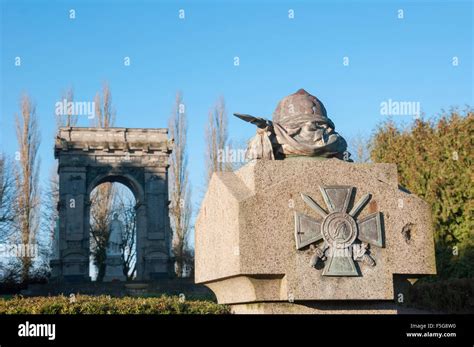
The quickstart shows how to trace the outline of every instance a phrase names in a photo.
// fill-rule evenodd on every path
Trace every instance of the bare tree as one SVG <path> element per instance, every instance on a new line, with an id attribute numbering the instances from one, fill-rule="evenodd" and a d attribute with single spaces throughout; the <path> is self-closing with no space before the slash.
<path id="1" fill-rule="evenodd" d="M 361 133 L 357 133 L 350 141 L 350 147 L 351 147 L 350 151 L 352 155 L 354 162 L 361 163 L 366 163 L 370 162 L 370 141 L 367 136 L 366 136 Z"/>
<path id="2" fill-rule="evenodd" d="M 182 95 L 179 91 L 176 95 L 175 103 L 172 114 L 169 120 L 169 128 L 170 136 L 174 141 L 173 150 L 170 159 L 169 182 L 169 187 L 171 199 L 170 210 L 170 218 L 173 231 L 172 249 L 176 261 L 175 266 L 176 273 L 178 277 L 182 277 L 184 268 L 186 264 L 193 261 L 189 259 L 188 244 L 188 238 L 190 230 L 190 220 L 192 212 L 192 206 L 190 201 L 191 193 L 188 177 L 187 158 L 187 119 Z"/>
<path id="3" fill-rule="evenodd" d="M 103 183 L 95 188 L 91 193 L 91 210 L 90 214 L 91 218 L 91 237 L 93 262 L 97 269 L 97 281 L 101 281 L 105 275 L 106 265 L 106 251 L 110 230 L 110 225 L 112 218 L 114 202 L 114 186 L 110 183 Z"/>
<path id="4" fill-rule="evenodd" d="M 73 114 L 73 108 L 66 107 L 65 114 L 57 113 L 55 114 L 56 118 L 57 128 L 62 127 L 72 127 L 77 125 L 78 116 Z M 68 88 L 67 90 L 62 93 L 60 102 L 66 101 L 66 105 L 70 105 L 74 100 L 74 91 L 72 88 Z"/>
<path id="5" fill-rule="evenodd" d="M 127 280 L 132 280 L 136 275 L 136 203 L 135 199 L 131 193 L 125 189 L 122 189 L 117 195 L 117 204 L 114 208 L 120 215 L 123 225 L 123 240 L 121 249 L 123 265 L 123 272 Z"/>
<path id="6" fill-rule="evenodd" d="M 207 177 L 207 183 L 210 179 L 213 172 L 218 172 L 231 170 L 231 165 L 223 160 L 222 155 L 228 142 L 227 125 L 227 115 L 224 98 L 220 97 L 217 101 L 214 107 L 210 111 L 208 117 L 208 123 L 206 129 L 206 142 L 207 146 L 206 155 Z"/>
<path id="7" fill-rule="evenodd" d="M 59 201 L 59 177 L 57 173 L 57 164 L 55 163 L 51 170 L 49 179 L 47 187 L 43 195 L 43 207 L 42 211 L 43 221 L 43 229 L 45 229 L 46 234 L 48 237 L 47 243 L 49 246 L 48 248 L 49 252 L 48 256 L 49 258 L 52 254 L 54 242 L 58 242 L 55 239 L 55 229 L 56 229 L 59 217 L 58 205 Z"/>
<path id="8" fill-rule="evenodd" d="M 16 193 L 15 206 L 16 222 L 22 245 L 28 245 L 35 244 L 36 240 L 37 232 L 39 228 L 39 205 L 40 195 L 38 181 L 38 174 L 40 161 L 37 156 L 40 140 L 35 106 L 28 95 L 24 95 L 21 99 L 21 113 L 15 115 L 16 125 L 16 134 L 18 145 L 18 159 L 14 174 Z M 32 260 L 27 253 L 21 256 L 22 272 L 22 281 L 27 282 L 32 264 Z"/>
<path id="9" fill-rule="evenodd" d="M 4 242 L 11 234 L 12 230 L 12 224 L 14 220 L 14 212 L 12 207 L 14 203 L 14 182 L 12 174 L 12 163 L 4 154 L 0 154 L 0 242 Z"/>
<path id="10" fill-rule="evenodd" d="M 105 82 L 102 88 L 102 98 L 99 93 L 97 93 L 94 100 L 95 104 L 95 125 L 99 128 L 108 128 L 114 126 L 116 116 L 116 112 L 112 105 L 112 96 L 109 85 Z"/>
<path id="11" fill-rule="evenodd" d="M 97 187 L 91 194 L 91 212 L 90 210 L 91 222 L 92 250 L 93 260 L 98 270 L 97 281 L 102 281 L 106 267 L 106 249 L 109 236 L 109 230 L 111 219 L 114 199 L 116 190 L 112 183 L 103 183 Z M 113 126 L 115 119 L 115 111 L 112 106 L 112 96 L 108 84 L 104 83 L 102 90 L 102 98 L 98 92 L 95 98 L 95 125 L 99 128 L 108 128 Z"/>
<path id="12" fill-rule="evenodd" d="M 44 226 L 49 237 L 50 245 L 57 241 L 55 238 L 55 229 L 57 225 L 59 217 L 58 207 L 59 197 L 59 179 L 57 162 L 56 161 L 51 170 L 47 188 L 43 198 L 45 199 L 43 204 L 44 208 L 43 214 Z M 78 116 L 73 114 L 73 108 L 66 107 L 66 110 L 62 109 L 62 111 L 66 114 L 55 112 L 56 122 L 56 134 L 58 133 L 60 127 L 72 127 L 77 125 Z M 72 87 L 70 87 L 63 92 L 61 96 L 60 102 L 66 101 L 67 106 L 74 102 L 74 91 Z M 50 255 L 54 247 L 49 247 Z"/>

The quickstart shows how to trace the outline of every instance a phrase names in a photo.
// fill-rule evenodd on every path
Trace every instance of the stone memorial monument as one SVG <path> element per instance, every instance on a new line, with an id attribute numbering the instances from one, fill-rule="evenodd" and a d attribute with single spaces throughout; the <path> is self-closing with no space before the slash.
<path id="1" fill-rule="evenodd" d="M 430 208 L 426 203 L 398 185 L 397 169 L 395 164 L 353 164 L 346 151 L 347 143 L 335 130 L 335 125 L 328 117 L 323 104 L 315 97 L 301 89 L 295 93 L 281 100 L 271 120 L 240 114 L 236 116 L 257 126 L 257 134 L 249 143 L 247 155 L 251 161 L 235 172 L 221 172 L 213 174 L 195 225 L 195 280 L 209 287 L 216 295 L 219 303 L 229 304 L 235 313 L 395 313 L 401 310 L 406 288 L 421 275 L 435 274 L 434 244 Z"/>
<path id="2" fill-rule="evenodd" d="M 59 192 L 58 212 L 59 218 L 56 238 L 56 257 L 51 260 L 52 280 L 62 282 L 75 282 L 80 283 L 90 281 L 89 267 L 90 259 L 90 228 L 91 192 L 99 185 L 106 182 L 115 182 L 122 183 L 130 189 L 136 200 L 136 241 L 137 267 L 136 280 L 147 281 L 171 277 L 174 273 L 171 255 L 171 240 L 172 232 L 170 227 L 168 205 L 168 159 L 172 149 L 172 142 L 168 138 L 168 129 L 138 128 L 101 128 L 61 127 L 57 134 L 54 150 L 55 156 L 58 160 Z M 108 270 L 118 261 L 109 259 Z M 116 244 L 118 239 L 112 234 L 112 242 Z"/>

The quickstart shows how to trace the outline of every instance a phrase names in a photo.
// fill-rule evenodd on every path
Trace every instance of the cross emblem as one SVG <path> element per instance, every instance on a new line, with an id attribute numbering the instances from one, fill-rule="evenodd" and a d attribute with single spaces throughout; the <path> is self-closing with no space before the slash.
<path id="1" fill-rule="evenodd" d="M 358 276 L 360 273 L 354 261 L 362 262 L 370 266 L 375 266 L 375 261 L 370 254 L 370 245 L 384 248 L 383 225 L 382 214 L 377 211 L 357 221 L 357 217 L 371 197 L 368 193 L 349 209 L 351 200 L 356 188 L 349 186 L 321 186 L 320 190 L 328 210 L 326 211 L 308 195 L 301 193 L 302 198 L 306 204 L 316 212 L 322 219 L 316 219 L 295 211 L 295 237 L 297 250 L 301 250 L 309 246 L 313 253 L 310 263 L 311 267 L 316 267 L 321 262 L 325 262 L 322 276 Z M 323 246 L 315 246 L 323 239 Z"/>

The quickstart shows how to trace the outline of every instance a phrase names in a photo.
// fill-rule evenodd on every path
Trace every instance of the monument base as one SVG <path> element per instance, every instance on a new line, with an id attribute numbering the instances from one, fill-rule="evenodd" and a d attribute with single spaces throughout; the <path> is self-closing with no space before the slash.
<path id="1" fill-rule="evenodd" d="M 123 266 L 121 258 L 121 256 L 108 256 L 107 260 L 106 261 L 106 272 L 102 282 L 122 281 L 126 281 L 126 277 L 123 273 Z"/>
<path id="2" fill-rule="evenodd" d="M 403 313 L 399 307 L 390 301 L 364 302 L 331 302 L 309 301 L 291 303 L 287 302 L 272 302 L 252 303 L 234 304 L 230 305 L 233 313 L 238 314 L 394 314 Z"/>
<path id="3" fill-rule="evenodd" d="M 430 206 L 417 197 L 399 188 L 396 166 L 391 164 L 355 164 L 333 159 L 320 161 L 309 158 L 278 160 L 258 160 L 247 164 L 235 172 L 220 172 L 213 175 L 196 223 L 196 282 L 204 284 L 215 293 L 219 303 L 230 305 L 236 313 L 328 313 L 336 314 L 403 313 L 398 305 L 405 303 L 411 283 L 421 276 L 436 273 Z"/>

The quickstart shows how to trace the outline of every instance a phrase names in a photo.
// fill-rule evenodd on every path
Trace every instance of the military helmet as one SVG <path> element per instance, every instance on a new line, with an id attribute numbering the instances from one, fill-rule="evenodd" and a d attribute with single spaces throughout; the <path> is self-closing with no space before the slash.
<path id="1" fill-rule="evenodd" d="M 280 101 L 273 114 L 273 121 L 278 123 L 284 127 L 291 128 L 295 128 L 303 126 L 306 122 L 316 122 L 319 124 L 325 124 L 334 129 L 335 128 L 334 124 L 327 116 L 326 110 L 322 102 L 314 96 L 310 94 L 304 89 L 300 89 L 295 93 L 287 96 Z"/>

